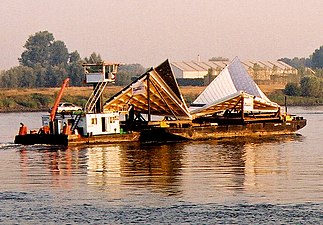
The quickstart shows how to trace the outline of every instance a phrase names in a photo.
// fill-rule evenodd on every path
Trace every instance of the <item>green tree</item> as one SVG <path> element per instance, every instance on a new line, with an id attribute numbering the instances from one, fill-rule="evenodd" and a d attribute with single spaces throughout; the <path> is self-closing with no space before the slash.
<path id="1" fill-rule="evenodd" d="M 70 85 L 74 86 L 78 86 L 82 85 L 84 78 L 84 73 L 82 65 L 83 61 L 77 51 L 75 51 L 69 54 L 69 62 L 67 66 L 67 69 L 68 75 L 70 78 Z"/>
<path id="2" fill-rule="evenodd" d="M 34 68 L 33 67 L 34 71 L 34 72 L 36 79 L 35 87 L 45 87 L 47 84 L 47 80 L 46 73 L 47 69 L 43 67 L 39 64 L 36 64 Z"/>
<path id="3" fill-rule="evenodd" d="M 82 61 L 82 60 L 79 53 L 77 52 L 79 51 L 73 51 L 75 52 L 71 52 L 69 55 L 69 63 L 72 63 Z"/>
<path id="4" fill-rule="evenodd" d="M 102 61 L 102 59 L 100 55 L 101 54 L 98 54 L 94 52 L 88 57 L 90 58 L 85 57 L 84 60 L 86 63 L 98 63 Z"/>
<path id="5" fill-rule="evenodd" d="M 19 66 L 14 68 L 17 69 L 18 82 L 18 86 L 24 88 L 31 88 L 35 87 L 36 83 L 36 77 L 32 68 L 23 66 Z"/>
<path id="6" fill-rule="evenodd" d="M 46 82 L 45 86 L 48 87 L 55 87 L 60 86 L 63 82 L 68 76 L 68 74 L 65 68 L 61 66 L 51 66 L 46 69 Z"/>
<path id="7" fill-rule="evenodd" d="M 286 58 L 282 58 L 277 61 L 281 61 L 297 69 L 302 69 L 306 67 L 310 67 L 311 65 L 311 59 L 309 58 L 301 58 L 295 57 L 292 59 Z"/>
<path id="8" fill-rule="evenodd" d="M 301 94 L 301 90 L 298 84 L 294 83 L 287 83 L 287 85 L 285 87 L 284 92 L 286 95 L 293 96 L 299 96 Z"/>
<path id="9" fill-rule="evenodd" d="M 318 97 L 320 94 L 320 80 L 318 77 L 314 76 L 307 76 L 302 78 L 300 83 L 301 87 L 301 94 L 302 96 L 311 97 Z"/>
<path id="10" fill-rule="evenodd" d="M 312 61 L 312 67 L 316 69 L 322 69 L 323 67 L 323 46 L 322 46 L 318 49 L 316 49 L 312 55 L 311 59 Z"/>
<path id="11" fill-rule="evenodd" d="M 50 33 L 47 31 L 41 31 L 36 33 L 36 34 L 29 37 L 24 46 L 26 49 L 22 54 L 20 59 L 19 57 L 19 60 L 20 64 L 24 66 L 33 67 L 37 64 L 39 63 L 40 65 L 44 67 L 48 65 L 50 56 L 51 47 L 54 41 L 54 37 L 52 33 Z"/>
<path id="12" fill-rule="evenodd" d="M 301 58 L 295 57 L 292 59 L 286 58 L 282 58 L 278 60 L 284 62 L 293 67 L 299 69 L 303 69 L 306 67 L 308 67 L 314 69 L 322 69 L 323 67 L 323 46 L 319 47 L 321 48 L 315 50 L 312 55 L 306 58 Z"/>
<path id="13" fill-rule="evenodd" d="M 33 71 L 30 67 L 22 66 L 16 66 L 4 72 L 2 76 L 1 82 L 3 85 L 1 86 L 7 88 L 14 87 L 12 88 L 25 87 L 33 87 L 34 84 L 35 86 L 35 77 Z"/>
<path id="14" fill-rule="evenodd" d="M 5 79 L 5 71 L 3 70 L 4 71 L 0 71 L 0 88 L 4 88 L 5 86 L 4 87 L 5 83 L 4 85 Z"/>
<path id="15" fill-rule="evenodd" d="M 27 43 L 23 46 L 27 49 L 22 53 L 21 58 L 18 59 L 21 65 L 30 67 L 34 68 L 39 64 L 43 67 L 52 66 L 56 66 L 62 64 L 65 66 L 68 62 L 69 56 L 68 49 L 63 41 L 55 41 L 53 34 L 46 31 L 40 31 L 34 35 L 30 36 L 26 42 Z"/>
<path id="16" fill-rule="evenodd" d="M 0 81 L 1 81 L 0 83 L 0 87 L 3 88 L 10 88 L 12 84 L 13 86 L 11 87 L 17 87 L 18 83 L 17 79 L 14 79 L 12 76 L 11 78 L 7 71 L 3 71 L 1 74 Z M 15 80 L 15 83 L 14 81 Z"/>
<path id="17" fill-rule="evenodd" d="M 101 55 L 94 52 L 89 57 L 82 60 L 78 52 L 76 51 L 69 53 L 67 48 L 64 42 L 59 40 L 55 40 L 54 35 L 47 31 L 40 31 L 32 35 L 30 35 L 24 46 L 25 49 L 22 53 L 20 59 L 19 57 L 20 66 L 12 68 L 7 71 L 1 71 L 0 76 L 0 87 L 51 87 L 60 86 L 64 79 L 67 77 L 71 78 L 70 85 L 79 86 L 83 84 L 84 74 L 82 64 L 83 62 L 92 63 L 102 62 Z"/>
<path id="18" fill-rule="evenodd" d="M 138 64 L 127 64 L 125 65 L 121 65 L 119 66 L 116 78 L 116 85 L 126 85 L 130 83 L 132 79 L 132 77 L 137 77 L 141 75 L 146 72 L 146 70 L 142 65 Z"/>
<path id="19" fill-rule="evenodd" d="M 10 69 L 4 72 L 3 73 L 1 77 L 1 87 L 5 87 L 7 88 L 14 87 L 16 88 L 21 87 L 26 88 L 30 88 L 35 86 L 36 77 L 35 76 L 32 68 L 24 66 L 18 66 Z"/>
<path id="20" fill-rule="evenodd" d="M 69 53 L 67 48 L 64 42 L 59 40 L 55 40 L 53 34 L 46 31 L 41 31 L 29 37 L 24 46 L 26 49 L 22 54 L 19 60 L 21 65 L 29 67 L 34 69 L 34 74 L 36 78 L 35 86 L 40 87 L 52 87 L 61 85 L 61 82 L 68 76 L 71 80 L 70 85 L 78 86 L 82 84 L 83 76 L 82 60 L 78 52 L 76 51 Z M 92 62 L 101 61 L 100 54 L 92 53 L 88 61 Z M 24 76 L 24 80 L 28 80 L 28 76 Z M 35 78 L 29 77 L 32 81 Z"/>
<path id="21" fill-rule="evenodd" d="M 50 55 L 49 62 L 50 65 L 54 66 L 61 65 L 59 64 L 67 65 L 69 59 L 69 55 L 68 50 L 64 42 L 60 41 L 54 41 L 50 47 L 49 52 Z"/>

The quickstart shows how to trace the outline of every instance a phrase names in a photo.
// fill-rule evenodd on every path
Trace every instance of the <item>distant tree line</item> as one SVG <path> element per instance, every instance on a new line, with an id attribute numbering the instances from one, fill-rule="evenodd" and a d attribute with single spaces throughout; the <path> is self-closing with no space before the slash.
<path id="1" fill-rule="evenodd" d="M 292 59 L 288 58 L 284 58 L 278 59 L 298 69 L 306 67 L 313 69 L 323 69 L 323 46 L 321 46 L 321 47 L 317 49 L 307 58 L 301 58 L 295 57 Z"/>
<path id="2" fill-rule="evenodd" d="M 83 63 L 94 63 L 102 61 L 100 54 L 94 52 L 88 57 L 82 59 L 77 51 L 69 52 L 64 42 L 59 40 L 55 40 L 53 34 L 47 31 L 40 31 L 29 37 L 23 47 L 25 48 L 19 59 L 19 66 L 17 66 L 5 71 L 0 71 L 0 88 L 28 88 L 51 87 L 56 87 L 61 85 L 65 78 L 70 77 L 70 86 L 80 86 L 83 84 L 84 76 L 84 72 L 82 66 Z M 120 66 L 116 82 L 119 85 L 123 85 L 128 84 L 133 76 L 137 76 L 145 72 L 145 68 L 139 64 L 130 64 Z"/>
<path id="3" fill-rule="evenodd" d="M 315 50 L 312 55 L 307 58 L 302 58 L 294 57 L 293 59 L 285 58 L 279 60 L 286 63 L 295 68 L 297 68 L 302 77 L 299 83 L 288 83 L 285 88 L 284 91 L 285 94 L 291 96 L 315 97 L 319 98 L 323 97 L 323 46 Z"/>

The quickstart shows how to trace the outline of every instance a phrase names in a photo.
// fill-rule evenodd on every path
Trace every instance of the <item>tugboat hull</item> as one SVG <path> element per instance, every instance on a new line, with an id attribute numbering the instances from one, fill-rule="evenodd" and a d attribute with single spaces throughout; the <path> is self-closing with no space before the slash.
<path id="1" fill-rule="evenodd" d="M 15 144 L 30 145 L 38 144 L 57 145 L 62 145 L 67 146 L 68 144 L 68 135 L 64 135 L 46 134 L 27 134 L 23 135 L 16 135 L 15 138 L 14 142 Z"/>

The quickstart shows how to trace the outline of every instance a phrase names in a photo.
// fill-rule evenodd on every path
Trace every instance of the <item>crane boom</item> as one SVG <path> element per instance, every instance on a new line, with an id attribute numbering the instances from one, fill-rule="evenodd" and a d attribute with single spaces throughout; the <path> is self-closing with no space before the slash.
<path id="1" fill-rule="evenodd" d="M 64 80 L 59 93 L 57 97 L 56 98 L 55 102 L 50 114 L 50 121 L 53 122 L 56 116 L 56 112 L 60 101 L 62 97 L 64 91 L 68 84 L 70 79 L 68 78 L 67 78 Z"/>

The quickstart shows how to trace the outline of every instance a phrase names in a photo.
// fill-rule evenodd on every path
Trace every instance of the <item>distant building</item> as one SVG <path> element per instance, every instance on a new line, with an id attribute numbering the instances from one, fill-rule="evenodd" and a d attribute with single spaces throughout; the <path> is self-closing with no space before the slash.
<path id="1" fill-rule="evenodd" d="M 245 61 L 241 63 L 243 63 L 248 72 L 253 78 L 256 83 L 261 84 L 281 84 L 285 85 L 292 82 L 295 83 L 299 83 L 300 81 L 300 75 L 298 74 L 298 70 L 285 63 L 281 61 Z"/>
<path id="2" fill-rule="evenodd" d="M 194 61 L 190 61 L 188 62 L 172 62 L 171 65 L 176 78 L 190 79 L 199 78 L 204 78 L 205 75 L 207 75 L 209 69 L 211 68 L 215 71 L 220 71 L 216 74 L 219 74 L 222 69 L 230 62 L 226 61 L 210 61 L 200 62 Z"/>
<path id="3" fill-rule="evenodd" d="M 258 84 L 264 84 L 268 85 L 273 84 L 285 85 L 290 82 L 298 83 L 300 80 L 297 69 L 294 68 L 283 62 L 279 61 L 242 61 L 242 63 L 255 82 Z M 202 61 L 204 62 L 193 61 L 183 62 L 172 62 L 171 65 L 176 78 L 181 82 L 178 83 L 190 83 L 186 80 L 203 80 L 203 85 L 208 85 L 229 63 L 229 61 Z"/>

